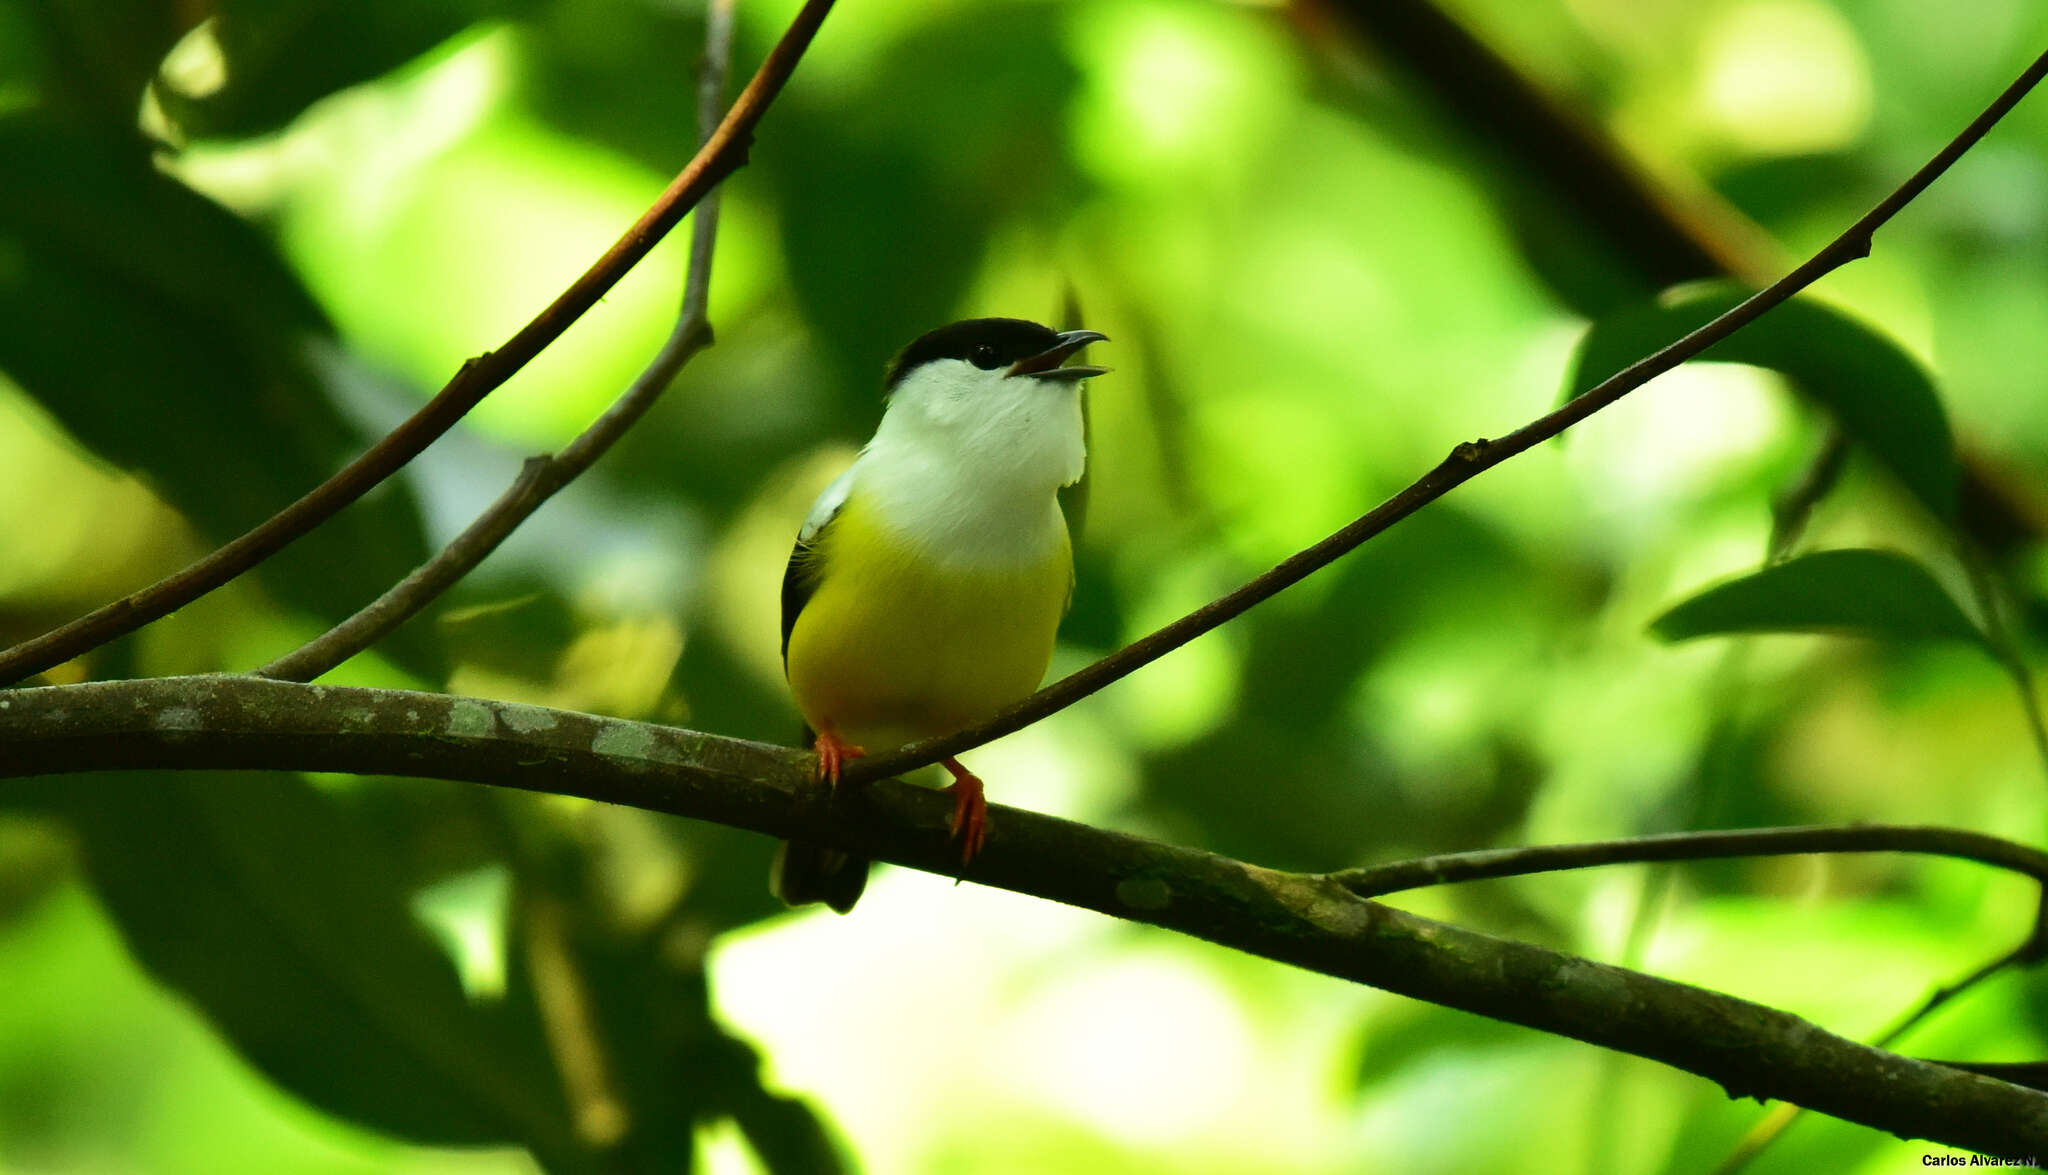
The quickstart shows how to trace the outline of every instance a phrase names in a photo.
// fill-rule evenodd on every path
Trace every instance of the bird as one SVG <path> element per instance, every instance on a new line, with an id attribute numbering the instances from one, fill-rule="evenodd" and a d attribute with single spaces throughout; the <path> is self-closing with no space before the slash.
<path id="1" fill-rule="evenodd" d="M 847 761 L 967 728 L 1034 692 L 1046 673 L 1073 588 L 1072 545 L 1058 492 L 1083 477 L 1086 459 L 1082 382 L 1109 369 L 1067 361 L 1108 336 L 1086 328 L 1061 331 L 1021 318 L 975 318 L 923 333 L 893 358 L 884 375 L 885 408 L 873 436 L 846 470 L 818 496 L 798 534 L 781 584 L 782 655 L 787 682 L 815 751 L 817 779 L 835 789 Z M 841 914 L 850 911 L 865 885 L 869 861 L 810 842 L 792 841 L 777 856 L 770 887 L 791 906 L 819 900 Z M 984 845 L 988 821 L 983 782 L 951 756 L 946 758 L 954 807 L 949 827 L 964 867 Z"/>

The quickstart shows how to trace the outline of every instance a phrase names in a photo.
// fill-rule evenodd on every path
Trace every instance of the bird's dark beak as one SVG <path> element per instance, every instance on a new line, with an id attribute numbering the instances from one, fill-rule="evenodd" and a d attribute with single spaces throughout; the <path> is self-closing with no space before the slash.
<path id="1" fill-rule="evenodd" d="M 1060 333 L 1054 346 L 1038 354 L 1016 361 L 1006 371 L 1007 376 L 1030 375 L 1041 379 L 1078 380 L 1105 374 L 1109 369 L 1104 367 L 1083 365 L 1062 366 L 1065 360 L 1092 343 L 1107 340 L 1107 336 L 1093 330 L 1073 330 Z"/>

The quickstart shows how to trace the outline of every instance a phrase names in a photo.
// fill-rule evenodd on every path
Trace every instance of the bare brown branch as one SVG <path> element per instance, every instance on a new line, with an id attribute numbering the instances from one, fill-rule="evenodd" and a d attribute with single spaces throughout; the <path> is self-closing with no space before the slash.
<path id="1" fill-rule="evenodd" d="M 260 675 L 282 680 L 311 681 L 364 650 L 441 596 L 474 569 L 549 498 L 588 469 L 651 408 L 693 356 L 713 341 L 708 316 L 708 290 L 717 229 L 718 191 L 714 188 L 697 204 L 691 248 L 679 321 L 664 344 L 614 404 L 557 456 L 529 459 L 511 486 L 440 552 L 369 604 L 328 631 L 257 670 Z M 720 0 L 707 10 L 706 51 L 698 92 L 700 135 L 706 149 L 721 124 L 716 113 L 724 95 L 732 29 L 730 1 Z"/>
<path id="2" fill-rule="evenodd" d="M 234 579 L 317 526 L 403 467 L 492 391 L 506 382 L 588 310 L 722 179 L 744 165 L 754 128 L 790 77 L 834 0 L 808 0 L 712 137 L 655 202 L 598 261 L 502 347 L 470 359 L 434 398 L 337 474 L 261 524 L 170 577 L 63 626 L 0 653 L 0 687 L 52 667 L 154 621 Z"/>

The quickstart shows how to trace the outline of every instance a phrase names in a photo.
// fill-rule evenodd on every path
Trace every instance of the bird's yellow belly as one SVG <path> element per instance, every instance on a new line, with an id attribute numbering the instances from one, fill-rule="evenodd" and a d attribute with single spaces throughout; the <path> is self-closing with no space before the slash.
<path id="1" fill-rule="evenodd" d="M 1043 680 L 1072 585 L 1071 552 L 1062 526 L 1041 558 L 995 568 L 939 567 L 881 530 L 851 503 L 833 523 L 821 555 L 826 572 L 791 629 L 786 666 L 792 692 L 810 725 L 875 751 L 966 728 L 1032 692 Z"/>

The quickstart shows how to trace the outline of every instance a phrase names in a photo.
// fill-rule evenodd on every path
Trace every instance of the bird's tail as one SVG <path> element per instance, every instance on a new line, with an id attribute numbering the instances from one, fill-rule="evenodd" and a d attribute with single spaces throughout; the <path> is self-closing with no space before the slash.
<path id="1" fill-rule="evenodd" d="M 792 907 L 820 901 L 841 915 L 851 911 L 864 890 L 872 862 L 866 858 L 809 841 L 791 840 L 783 843 L 772 864 L 769 885 L 773 894 Z M 806 723 L 802 730 L 800 746 L 811 746 L 816 735 Z"/>
<path id="2" fill-rule="evenodd" d="M 822 902 L 841 915 L 850 912 L 864 890 L 871 864 L 869 859 L 809 841 L 795 840 L 783 843 L 773 863 L 770 879 L 770 890 L 788 905 L 797 906 L 812 902 Z"/>

